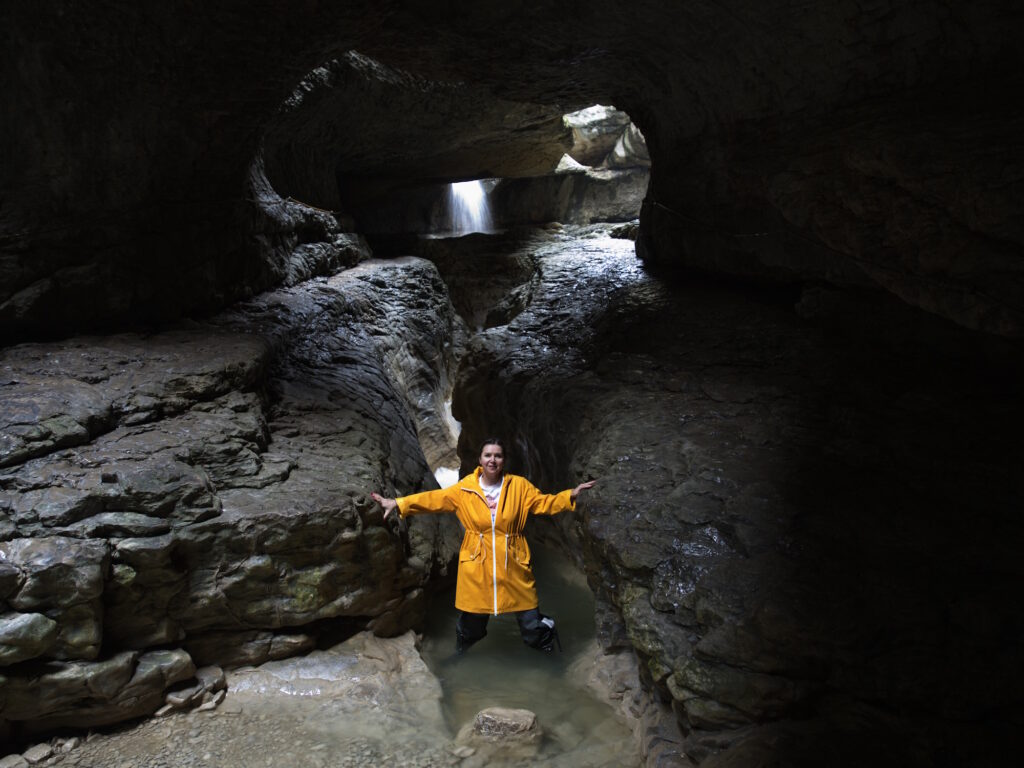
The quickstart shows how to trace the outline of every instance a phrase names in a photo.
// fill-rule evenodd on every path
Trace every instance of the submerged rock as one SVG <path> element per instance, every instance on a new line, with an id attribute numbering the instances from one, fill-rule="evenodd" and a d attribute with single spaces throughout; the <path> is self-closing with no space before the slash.
<path id="1" fill-rule="evenodd" d="M 538 723 L 536 714 L 529 710 L 503 707 L 490 707 L 477 713 L 471 722 L 461 728 L 456 738 L 456 749 L 469 748 L 473 751 L 466 755 L 469 759 L 462 765 L 479 766 L 537 757 L 544 732 Z"/>

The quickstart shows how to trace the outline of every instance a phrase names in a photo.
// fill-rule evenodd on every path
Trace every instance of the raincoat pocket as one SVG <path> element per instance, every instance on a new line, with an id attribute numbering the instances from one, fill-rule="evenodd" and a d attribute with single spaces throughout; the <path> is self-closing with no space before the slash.
<path id="1" fill-rule="evenodd" d="M 515 538 L 510 552 L 516 563 L 525 568 L 530 568 L 531 556 L 529 547 L 525 539 L 520 536 Z"/>
<path id="2" fill-rule="evenodd" d="M 470 563 L 480 559 L 482 552 L 482 537 L 475 537 L 464 542 L 460 550 L 459 557 L 460 563 Z"/>

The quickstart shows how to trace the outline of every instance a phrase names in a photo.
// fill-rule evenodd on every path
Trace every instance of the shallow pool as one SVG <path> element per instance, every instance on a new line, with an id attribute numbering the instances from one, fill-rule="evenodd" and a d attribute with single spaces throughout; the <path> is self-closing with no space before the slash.
<path id="1" fill-rule="evenodd" d="M 442 682 L 444 714 L 453 733 L 485 707 L 498 706 L 529 709 L 535 713 L 545 733 L 539 764 L 565 766 L 629 766 L 639 764 L 630 731 L 616 718 L 608 705 L 597 700 L 570 677 L 570 666 L 594 639 L 594 599 L 581 574 L 553 549 L 536 546 L 531 549 L 542 612 L 555 618 L 563 651 L 541 652 L 523 645 L 514 615 L 491 616 L 487 636 L 460 657 L 454 655 L 456 611 L 454 607 L 454 588 L 434 597 L 422 647 L 423 659 Z"/>

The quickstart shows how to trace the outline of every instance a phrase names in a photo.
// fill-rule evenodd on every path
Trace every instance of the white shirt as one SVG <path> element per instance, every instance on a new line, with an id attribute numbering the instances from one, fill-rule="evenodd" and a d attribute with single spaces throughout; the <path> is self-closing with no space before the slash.
<path id="1" fill-rule="evenodd" d="M 503 480 L 496 485 L 489 485 L 480 479 L 480 485 L 488 505 L 491 510 L 492 525 L 496 518 L 498 502 L 499 500 L 504 478 L 501 479 Z"/>

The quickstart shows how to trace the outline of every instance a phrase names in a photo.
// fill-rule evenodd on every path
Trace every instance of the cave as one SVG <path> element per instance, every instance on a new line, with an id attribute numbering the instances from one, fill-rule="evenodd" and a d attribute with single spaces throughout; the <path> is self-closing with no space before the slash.
<path id="1" fill-rule="evenodd" d="M 438 468 L 472 470 L 481 438 L 502 434 L 516 471 L 548 491 L 596 478 L 575 512 L 539 522 L 532 533 L 583 575 L 594 601 L 595 669 L 616 670 L 618 704 L 635 735 L 636 763 L 648 766 L 1007 766 L 1022 724 L 1021 481 L 1024 196 L 1022 8 L 1010 3 L 790 3 L 433 3 L 81 4 L 50 0 L 0 10 L 3 67 L 0 200 L 0 742 L 15 747 L 222 699 L 210 673 L 316 654 L 347 637 L 375 650 L 423 629 L 432 597 L 451 582 L 460 533 L 453 519 L 428 515 L 395 527 L 368 495 L 433 489 Z M 478 183 L 493 218 L 461 229 L 447 219 L 452 184 Z"/>

